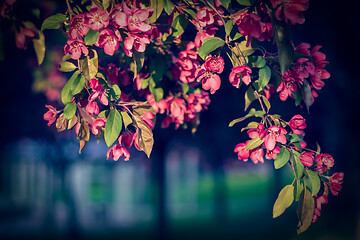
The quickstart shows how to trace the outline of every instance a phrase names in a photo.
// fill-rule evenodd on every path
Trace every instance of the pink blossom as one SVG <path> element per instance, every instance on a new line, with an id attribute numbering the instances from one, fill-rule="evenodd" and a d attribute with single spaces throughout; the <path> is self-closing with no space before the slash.
<path id="1" fill-rule="evenodd" d="M 151 120 L 154 119 L 155 116 L 154 115 L 152 112 L 147 112 L 148 113 L 144 113 L 142 116 L 141 114 L 141 118 L 152 130 L 154 127 L 154 122 Z"/>
<path id="2" fill-rule="evenodd" d="M 56 116 L 58 112 L 57 112 L 56 108 L 50 105 L 45 105 L 49 110 L 43 115 L 43 119 L 46 121 L 48 121 L 48 124 L 46 125 L 51 126 L 56 120 Z"/>
<path id="3" fill-rule="evenodd" d="M 194 40 L 194 41 L 196 48 L 200 48 L 202 44 L 207 38 L 214 37 L 215 35 L 215 31 L 218 29 L 214 27 L 211 28 L 204 29 L 200 28 L 199 28 L 196 36 Z"/>
<path id="4" fill-rule="evenodd" d="M 178 56 L 179 56 L 178 61 L 181 66 L 183 70 L 191 70 L 198 67 L 199 65 L 197 60 L 198 58 L 197 53 L 195 50 L 194 52 L 195 44 L 191 42 L 187 45 L 186 50 L 180 52 Z"/>
<path id="5" fill-rule="evenodd" d="M 314 153 L 312 152 L 303 152 L 300 157 L 300 160 L 304 166 L 309 167 L 311 167 L 313 165 L 314 159 Z"/>
<path id="6" fill-rule="evenodd" d="M 186 110 L 185 101 L 182 99 L 178 98 L 170 101 L 170 118 L 171 116 L 174 122 L 174 120 L 177 122 L 181 124 L 184 122 L 184 115 Z"/>
<path id="7" fill-rule="evenodd" d="M 249 85 L 251 81 L 250 73 L 252 73 L 252 70 L 248 67 L 244 65 L 243 66 L 239 66 L 232 68 L 231 72 L 229 76 L 229 80 L 232 85 L 238 88 L 240 84 L 241 80 L 242 81 L 247 85 Z"/>
<path id="8" fill-rule="evenodd" d="M 117 144 L 115 145 L 107 151 L 107 160 L 111 157 L 116 161 L 121 157 L 123 157 L 125 161 L 128 161 L 130 158 L 130 154 L 127 149 L 119 144 Z"/>
<path id="9" fill-rule="evenodd" d="M 223 58 L 219 56 L 220 57 L 207 57 L 204 64 L 205 69 L 210 72 L 215 72 L 219 74 L 223 72 L 224 68 L 224 62 Z"/>
<path id="10" fill-rule="evenodd" d="M 89 12 L 85 13 L 85 24 L 87 24 L 92 30 L 96 31 L 100 31 L 101 29 L 106 28 L 109 24 L 109 15 L 107 11 L 105 10 L 101 11 L 94 3 L 91 7 Z"/>
<path id="11" fill-rule="evenodd" d="M 272 6 L 277 9 L 275 9 L 275 17 L 280 21 L 284 20 L 288 23 L 294 24 L 298 23 L 301 24 L 305 22 L 305 19 L 303 15 L 303 11 L 307 10 L 307 9 L 309 5 L 309 0 L 271 0 Z"/>
<path id="12" fill-rule="evenodd" d="M 250 158 L 256 165 L 259 162 L 264 163 L 264 157 L 263 159 L 264 153 L 264 152 L 262 148 L 258 148 L 251 150 L 250 157 Z"/>
<path id="13" fill-rule="evenodd" d="M 268 84 L 263 90 L 262 96 L 263 95 L 268 99 L 270 98 L 271 94 L 273 94 L 275 92 L 275 88 L 272 84 Z"/>
<path id="14" fill-rule="evenodd" d="M 241 35 L 249 37 L 247 39 L 246 47 L 249 47 L 252 39 L 252 37 L 258 38 L 261 36 L 262 30 L 261 24 L 260 21 L 261 19 L 257 14 L 253 13 L 248 13 L 242 12 L 236 16 L 234 20 L 238 27 L 238 29 Z"/>
<path id="15" fill-rule="evenodd" d="M 287 132 L 285 129 L 274 125 L 267 129 L 267 133 L 264 139 L 265 147 L 265 148 L 269 150 L 273 150 L 275 147 L 276 142 L 279 142 L 283 144 L 286 144 L 286 139 L 285 135 Z"/>
<path id="16" fill-rule="evenodd" d="M 15 38 L 16 42 L 16 46 L 17 48 L 26 50 L 27 48 L 28 43 L 35 37 L 36 33 L 36 31 L 31 29 L 26 28 L 22 28 L 19 32 L 16 33 Z"/>
<path id="17" fill-rule="evenodd" d="M 292 117 L 289 123 L 290 126 L 293 132 L 296 134 L 304 135 L 305 134 L 302 130 L 306 128 L 306 126 L 305 119 L 300 115 L 296 115 Z"/>
<path id="18" fill-rule="evenodd" d="M 337 196 L 339 192 L 342 188 L 341 184 L 342 184 L 344 176 L 344 173 L 342 172 L 336 172 L 338 173 L 334 173 L 330 178 L 329 185 L 331 193 L 335 196 Z"/>
<path id="19" fill-rule="evenodd" d="M 263 123 L 259 123 L 256 129 L 249 129 L 247 132 L 250 138 L 252 139 L 258 137 L 261 139 L 263 139 L 265 136 L 267 132 L 267 128 L 266 130 Z"/>
<path id="20" fill-rule="evenodd" d="M 332 167 L 333 167 L 334 163 L 334 161 L 333 157 L 329 154 L 325 154 L 327 153 L 323 154 L 319 154 L 316 156 L 317 170 L 319 173 L 323 173 Z"/>
<path id="21" fill-rule="evenodd" d="M 276 155 L 280 153 L 281 150 L 279 146 L 274 146 L 276 147 L 272 150 L 267 150 L 267 152 L 265 156 L 265 158 L 269 160 L 271 159 L 275 159 Z"/>
<path id="22" fill-rule="evenodd" d="M 283 80 L 277 89 L 277 92 L 281 92 L 279 94 L 279 96 L 282 101 L 286 101 L 286 100 L 288 97 L 289 96 L 293 97 L 293 93 L 291 92 L 295 92 L 297 89 L 297 83 L 301 83 L 301 79 L 297 79 L 292 76 L 290 70 L 287 70 L 284 75 L 283 78 Z"/>
<path id="23" fill-rule="evenodd" d="M 79 59 L 80 58 L 82 53 L 85 55 L 83 56 L 87 56 L 89 52 L 87 46 L 86 48 L 84 40 L 80 39 L 69 39 L 67 42 L 67 43 L 64 48 L 65 55 L 66 54 L 71 54 L 71 58 L 75 60 Z"/>
<path id="24" fill-rule="evenodd" d="M 95 45 L 99 47 L 104 48 L 105 53 L 111 56 L 113 55 L 115 51 L 119 48 L 119 41 L 121 41 L 122 40 L 120 34 L 118 30 L 115 30 L 114 32 L 108 29 L 105 29 L 101 31 L 99 35 L 98 40 L 95 44 Z"/>
<path id="25" fill-rule="evenodd" d="M 99 114 L 99 107 L 97 103 L 95 102 L 89 102 L 87 106 L 86 107 L 86 112 L 91 115 L 96 114 L 96 115 Z"/>
<path id="26" fill-rule="evenodd" d="M 304 55 L 309 55 L 310 57 L 310 52 L 309 47 L 310 49 L 310 44 L 302 42 L 303 43 L 301 43 L 296 47 L 294 49 L 296 52 Z"/>
<path id="27" fill-rule="evenodd" d="M 84 14 L 78 14 L 71 19 L 69 25 L 71 26 L 69 30 L 69 34 L 72 39 L 75 39 L 81 36 L 85 36 L 88 32 L 90 28 L 86 23 L 85 25 L 85 18 Z"/>
<path id="28" fill-rule="evenodd" d="M 324 69 L 318 68 L 316 68 L 314 75 L 312 75 L 310 79 L 313 87 L 318 90 L 320 90 L 325 84 L 322 80 L 322 79 L 326 79 L 330 78 L 330 74 Z"/>
<path id="29" fill-rule="evenodd" d="M 209 26 L 215 24 L 222 26 L 223 24 L 221 20 L 218 16 L 215 11 L 214 11 L 208 7 L 203 7 L 197 12 L 196 16 L 200 26 L 203 27 Z"/>
<path id="30" fill-rule="evenodd" d="M 310 74 L 313 75 L 315 71 L 315 69 L 314 65 L 310 62 L 309 63 L 309 59 L 305 58 L 298 58 L 293 69 L 296 74 L 297 74 L 299 78 L 304 79 L 304 78 L 308 78 Z"/>
<path id="31" fill-rule="evenodd" d="M 149 7 L 151 8 L 143 9 L 131 9 L 124 3 L 123 2 L 122 6 L 124 13 L 128 16 L 126 20 L 127 20 L 127 25 L 130 31 L 134 33 L 137 32 L 145 32 L 150 31 L 151 27 L 150 25 L 146 23 L 146 21 L 152 14 L 152 12 L 156 9 Z M 126 24 L 124 16 L 119 16 L 118 19 L 115 15 L 115 21 L 118 25 L 123 26 Z"/>
<path id="32" fill-rule="evenodd" d="M 158 113 L 162 114 L 166 111 L 169 111 L 169 104 L 167 100 L 163 99 L 158 102 L 156 102 L 154 96 L 152 94 L 148 94 L 150 95 L 147 95 L 147 100 L 157 114 Z"/>
<path id="33" fill-rule="evenodd" d="M 89 97 L 89 101 L 91 102 L 98 98 L 102 104 L 106 106 L 108 105 L 108 101 L 107 94 L 102 84 L 101 85 L 97 79 L 91 79 L 90 82 L 90 87 L 93 91 L 93 92 Z"/>
<path id="34" fill-rule="evenodd" d="M 308 55 L 311 55 L 312 61 L 315 67 L 319 68 L 323 68 L 328 62 L 324 60 L 326 59 L 326 55 L 318 50 L 323 46 L 321 46 L 318 45 L 314 47 Z"/>
<path id="35" fill-rule="evenodd" d="M 221 82 L 219 75 L 209 72 L 205 71 L 198 71 L 198 74 L 196 75 L 200 76 L 197 80 L 198 82 L 202 81 L 202 88 L 205 90 L 210 90 L 210 93 L 213 94 L 220 88 Z"/>
<path id="36" fill-rule="evenodd" d="M 172 118 L 170 116 L 166 116 L 161 123 L 161 128 L 168 128 L 171 122 L 172 122 Z"/>
<path id="37" fill-rule="evenodd" d="M 146 44 L 149 44 L 150 42 L 150 41 L 147 35 L 139 34 L 129 34 L 127 38 L 125 39 L 124 44 L 125 49 L 125 54 L 130 57 L 132 57 L 133 54 L 132 49 L 134 47 L 136 51 L 140 52 L 144 52 L 146 48 Z"/>
<path id="38" fill-rule="evenodd" d="M 105 127 L 106 121 L 108 119 L 104 118 L 98 118 L 100 119 L 96 119 L 93 123 L 91 127 L 91 130 L 94 135 L 98 135 L 101 134 L 101 129 L 103 129 Z"/>
<path id="39" fill-rule="evenodd" d="M 317 221 L 317 217 L 321 215 L 321 204 L 325 204 L 328 203 L 328 199 L 326 195 L 322 195 L 320 196 L 315 196 L 314 198 L 315 204 L 315 208 L 312 222 L 316 222 Z"/>
<path id="40" fill-rule="evenodd" d="M 234 152 L 237 152 L 238 154 L 238 159 L 240 160 L 244 160 L 246 162 L 250 156 L 250 150 L 247 150 L 245 149 L 248 141 L 245 143 L 241 143 L 237 144 L 234 150 Z"/>
<path id="41" fill-rule="evenodd" d="M 202 92 L 204 93 L 193 93 L 189 94 L 188 100 L 188 104 L 189 108 L 192 111 L 197 113 L 203 111 L 201 110 L 206 109 L 209 107 L 207 107 L 210 103 L 210 99 L 208 93 L 206 92 Z"/>
<path id="42" fill-rule="evenodd" d="M 135 139 L 134 136 L 136 135 L 132 132 L 127 132 L 123 134 L 118 138 L 118 140 L 120 144 L 121 145 L 126 146 L 124 147 L 130 148 L 132 145 Z"/>

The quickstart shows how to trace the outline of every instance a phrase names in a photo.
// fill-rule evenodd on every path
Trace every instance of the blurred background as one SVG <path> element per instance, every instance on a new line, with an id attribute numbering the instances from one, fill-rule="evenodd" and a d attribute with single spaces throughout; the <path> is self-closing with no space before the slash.
<path id="1" fill-rule="evenodd" d="M 187 130 L 161 129 L 158 123 L 154 132 L 155 144 L 151 159 L 147 159 L 146 155 L 131 148 L 131 160 L 127 162 L 106 160 L 107 148 L 102 140 L 98 145 L 95 139 L 89 142 L 82 153 L 78 155 L 78 143 L 74 133 L 56 133 L 55 127 L 48 127 L 42 117 L 47 110 L 44 105 L 50 103 L 56 91 L 66 80 L 54 67 L 46 64 L 63 56 L 62 46 L 66 40 L 62 34 L 51 30 L 44 32 L 48 49 L 43 69 L 38 69 L 34 51 L 31 46 L 27 51 L 17 49 L 12 33 L 3 32 L 5 59 L 0 62 L 1 86 L 0 102 L 1 106 L 0 171 L 0 239 L 265 239 L 360 239 L 360 194 L 358 190 L 359 176 L 359 122 L 358 118 L 359 108 L 358 92 L 360 80 L 358 76 L 359 36 L 357 29 L 357 11 L 360 7 L 359 1 L 341 3 L 322 0 L 310 0 L 310 8 L 305 13 L 306 23 L 293 27 L 293 40 L 295 45 L 304 42 L 323 46 L 322 50 L 330 63 L 326 68 L 331 75 L 308 114 L 306 110 L 295 107 L 293 101 L 281 102 L 276 93 L 272 97 L 272 112 L 282 115 L 284 119 L 289 119 L 296 113 L 305 117 L 308 125 L 305 138 L 310 148 L 316 148 L 316 142 L 336 160 L 333 172 L 341 171 L 345 173 L 343 188 L 338 197 L 329 196 L 329 203 L 322 206 L 321 217 L 303 234 L 296 236 L 297 217 L 296 212 L 297 204 L 293 204 L 282 216 L 272 220 L 272 206 L 281 188 L 292 182 L 290 167 L 275 171 L 271 161 L 256 165 L 251 162 L 238 161 L 233 151 L 236 144 L 246 140 L 246 135 L 240 133 L 241 126 L 227 127 L 230 120 L 244 115 L 242 92 L 232 87 L 226 80 L 230 69 L 223 73 L 223 86 L 211 97 L 212 102 L 208 110 L 202 113 L 200 127 L 194 136 Z M 39 4 L 41 12 L 45 17 L 64 10 L 65 3 L 42 1 L 30 1 Z M 51 90 L 43 91 L 45 84 L 51 84 Z M 51 83 L 46 79 L 55 79 Z"/>

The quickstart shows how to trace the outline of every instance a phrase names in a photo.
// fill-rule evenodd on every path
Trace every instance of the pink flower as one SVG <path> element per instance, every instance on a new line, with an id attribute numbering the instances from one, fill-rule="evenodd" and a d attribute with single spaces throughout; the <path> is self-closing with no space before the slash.
<path id="1" fill-rule="evenodd" d="M 163 99 L 158 102 L 156 102 L 154 96 L 152 94 L 148 94 L 150 95 L 147 95 L 147 100 L 157 114 L 158 113 L 162 114 L 166 111 L 169 111 L 169 104 L 167 100 Z"/>
<path id="2" fill-rule="evenodd" d="M 249 129 L 247 132 L 250 138 L 252 139 L 258 137 L 261 139 L 263 139 L 267 132 L 267 129 L 265 129 L 264 124 L 260 123 L 259 123 L 256 129 Z"/>
<path id="3" fill-rule="evenodd" d="M 307 9 L 309 5 L 309 0 L 271 0 L 272 6 L 277 9 L 275 9 L 275 17 L 280 21 L 284 20 L 285 22 L 293 24 L 293 25 L 297 23 L 301 24 L 305 22 L 305 19 L 302 12 L 306 10 L 308 10 Z"/>
<path id="4" fill-rule="evenodd" d="M 98 40 L 95 44 L 95 45 L 99 47 L 104 48 L 105 53 L 111 56 L 113 55 L 115 51 L 119 48 L 119 41 L 121 41 L 122 40 L 120 34 L 118 30 L 115 30 L 115 35 L 114 32 L 108 29 L 105 29 L 101 31 L 99 35 Z"/>
<path id="5" fill-rule="evenodd" d="M 30 29 L 26 28 L 22 28 L 19 32 L 16 33 L 15 38 L 16 42 L 16 46 L 17 48 L 26 50 L 27 48 L 28 43 L 34 38 L 36 34 L 35 30 Z"/>
<path id="6" fill-rule="evenodd" d="M 329 169 L 334 165 L 334 161 L 333 157 L 329 154 L 325 154 L 327 153 L 323 154 L 319 154 L 316 156 L 317 170 L 319 173 L 323 173 Z"/>
<path id="7" fill-rule="evenodd" d="M 191 42 L 187 45 L 186 50 L 180 52 L 178 56 L 179 56 L 178 61 L 181 66 L 183 70 L 193 70 L 193 69 L 198 67 L 199 65 L 197 60 L 198 58 L 197 53 L 195 50 L 194 52 L 195 44 Z"/>
<path id="8" fill-rule="evenodd" d="M 135 134 L 132 132 L 127 132 L 123 134 L 118 138 L 118 140 L 120 144 L 121 145 L 126 146 L 124 147 L 130 148 L 132 145 L 135 139 L 134 136 Z"/>
<path id="9" fill-rule="evenodd" d="M 272 84 L 268 84 L 263 90 L 263 94 L 261 95 L 263 95 L 268 99 L 270 98 L 271 94 L 273 94 L 275 92 L 275 88 Z"/>
<path id="10" fill-rule="evenodd" d="M 66 54 L 71 54 L 71 58 L 75 60 L 79 59 L 80 58 L 82 53 L 86 56 L 87 56 L 89 52 L 83 40 L 81 39 L 69 39 L 67 42 L 67 43 L 64 48 L 65 55 Z"/>
<path id="11" fill-rule="evenodd" d="M 340 173 L 334 173 L 330 178 L 329 185 L 331 193 L 335 196 L 337 196 L 339 192 L 342 188 L 341 183 L 342 185 L 344 174 L 343 172 L 338 172 Z"/>
<path id="12" fill-rule="evenodd" d="M 321 204 L 325 204 L 328 203 L 328 199 L 326 195 L 322 195 L 320 196 L 315 196 L 314 198 L 315 204 L 315 208 L 312 222 L 316 222 L 317 221 L 317 217 L 321 215 Z"/>
<path id="13" fill-rule="evenodd" d="M 306 128 L 306 126 L 305 119 L 300 115 L 296 115 L 292 117 L 289 123 L 290 126 L 293 132 L 296 134 L 304 135 L 304 131 L 301 131 Z"/>
<path id="14" fill-rule="evenodd" d="M 303 152 L 300 157 L 300 160 L 304 166 L 309 167 L 311 167 L 313 165 L 314 159 L 314 153 L 310 152 Z"/>
<path id="15" fill-rule="evenodd" d="M 325 84 L 322 80 L 322 79 L 326 79 L 330 78 L 330 74 L 324 69 L 318 68 L 316 68 L 314 74 L 315 75 L 312 75 L 310 79 L 313 87 L 318 90 L 320 90 Z"/>
<path id="16" fill-rule="evenodd" d="M 229 76 L 229 80 L 232 85 L 238 88 L 240 84 L 240 81 L 242 81 L 247 85 L 249 85 L 251 81 L 250 73 L 252 73 L 252 71 L 249 67 L 242 65 L 244 66 L 239 66 L 232 68 L 231 72 Z"/>
<path id="17" fill-rule="evenodd" d="M 109 15 L 107 11 L 105 10 L 101 11 L 94 3 L 91 7 L 89 12 L 85 13 L 85 24 L 87 24 L 92 30 L 96 31 L 100 31 L 101 29 L 106 28 L 109 24 Z"/>
<path id="18" fill-rule="evenodd" d="M 314 65 L 310 62 L 309 63 L 309 59 L 305 58 L 299 58 L 296 62 L 294 68 L 293 67 L 294 72 L 298 75 L 299 78 L 304 79 L 304 78 L 308 78 L 310 74 L 313 75 L 315 71 L 315 69 Z"/>
<path id="19" fill-rule="evenodd" d="M 238 27 L 240 34 L 244 36 L 248 36 L 247 40 L 246 47 L 249 47 L 252 39 L 252 37 L 258 38 L 261 36 L 262 30 L 262 29 L 260 21 L 261 19 L 257 14 L 253 13 L 249 13 L 241 12 L 240 14 L 236 16 L 234 20 Z"/>
<path id="20" fill-rule="evenodd" d="M 91 115 L 95 114 L 99 114 L 99 107 L 97 103 L 95 102 L 89 102 L 87 106 L 86 107 L 86 112 Z"/>
<path id="21" fill-rule="evenodd" d="M 150 25 L 146 23 L 146 21 L 152 14 L 152 12 L 156 9 L 149 7 L 151 8 L 143 9 L 131 9 L 124 3 L 123 2 L 122 6 L 124 13 L 128 16 L 125 22 L 125 16 L 119 16 L 118 19 L 115 15 L 115 21 L 118 25 L 123 26 L 127 23 L 127 25 L 130 31 L 134 33 L 137 32 L 146 32 L 152 29 Z"/>
<path id="22" fill-rule="evenodd" d="M 264 139 L 265 147 L 265 148 L 269 150 L 273 150 L 275 147 L 276 142 L 279 142 L 283 144 L 286 144 L 286 139 L 285 135 L 287 132 L 285 129 L 274 125 L 267 129 L 267 133 Z"/>
<path id="23" fill-rule="evenodd" d="M 276 147 L 272 150 L 267 150 L 267 152 L 265 156 L 265 158 L 269 160 L 271 159 L 275 159 L 276 155 L 280 153 L 281 150 L 279 146 L 274 146 Z"/>
<path id="24" fill-rule="evenodd" d="M 115 145 L 107 151 L 107 160 L 111 157 L 116 161 L 121 157 L 123 157 L 125 161 L 128 161 L 130 158 L 130 154 L 127 149 L 119 144 L 117 144 Z"/>
<path id="25" fill-rule="evenodd" d="M 210 72 L 215 72 L 219 74 L 223 72 L 224 68 L 224 62 L 223 58 L 219 56 L 220 57 L 207 57 L 204 64 L 205 69 Z"/>
<path id="26" fill-rule="evenodd" d="M 132 57 L 133 54 L 132 49 L 134 47 L 136 51 L 140 52 L 144 52 L 146 48 L 146 44 L 149 44 L 150 42 L 150 41 L 147 35 L 139 34 L 129 34 L 127 38 L 125 39 L 124 44 L 125 49 L 125 54 L 130 57 Z"/>
<path id="27" fill-rule="evenodd" d="M 177 98 L 179 99 L 174 99 L 170 101 L 170 117 L 171 117 L 181 124 L 182 124 L 184 120 L 184 116 L 186 109 L 185 102 L 183 99 Z"/>
<path id="28" fill-rule="evenodd" d="M 98 135 L 101 134 L 101 129 L 105 127 L 106 121 L 108 119 L 104 118 L 98 118 L 100 119 L 96 119 L 93 123 L 91 127 L 91 130 L 94 135 Z"/>
<path id="29" fill-rule="evenodd" d="M 46 125 L 51 126 L 56 120 L 56 116 L 58 112 L 57 112 L 56 108 L 50 105 L 45 105 L 49 110 L 43 115 L 43 119 L 46 121 L 48 121 L 48 124 Z"/>
<path id="30" fill-rule="evenodd" d="M 303 43 L 301 43 L 296 47 L 293 49 L 298 53 L 300 53 L 304 55 L 310 55 L 310 49 L 309 51 L 310 45 L 310 44 L 302 42 Z"/>
<path id="31" fill-rule="evenodd" d="M 201 27 L 204 27 L 209 26 L 215 24 L 219 25 L 219 26 L 223 25 L 222 21 L 221 20 L 218 16 L 215 11 L 214 11 L 208 7 L 203 7 L 197 12 L 196 16 L 199 23 Z"/>
<path id="32" fill-rule="evenodd" d="M 247 142 L 250 142 L 248 141 L 245 143 L 241 143 L 237 144 L 234 150 L 234 152 L 237 152 L 238 154 L 238 159 L 240 160 L 244 160 L 246 162 L 250 156 L 250 150 L 246 150 L 246 148 L 245 150 Z"/>
<path id="33" fill-rule="evenodd" d="M 98 98 L 102 104 L 106 106 L 108 105 L 108 101 L 107 94 L 102 84 L 101 85 L 97 79 L 91 79 L 90 82 L 90 87 L 93 91 L 93 92 L 89 97 L 89 102 L 91 102 Z"/>
<path id="34" fill-rule="evenodd" d="M 189 94 L 188 101 L 188 106 L 191 111 L 196 113 L 200 112 L 204 109 L 207 109 L 207 107 L 210 103 L 210 101 L 209 94 L 206 92 L 202 92 L 204 93 L 193 93 Z"/>
<path id="35" fill-rule="evenodd" d="M 216 74 L 215 74 L 207 72 L 201 75 L 200 76 L 197 81 L 202 81 L 202 88 L 205 90 L 210 90 L 210 93 L 213 94 L 219 89 L 221 84 L 221 80 L 219 76 Z"/>
<path id="36" fill-rule="evenodd" d="M 256 165 L 259 162 L 264 163 L 264 157 L 263 159 L 264 153 L 262 148 L 257 148 L 253 150 L 252 150 L 250 154 L 250 158 Z"/>
<path id="37" fill-rule="evenodd" d="M 72 39 L 75 39 L 81 36 L 85 36 L 89 30 L 91 28 L 86 24 L 85 23 L 85 18 L 84 14 L 78 14 L 71 19 L 69 24 L 71 27 L 69 30 L 69 34 Z"/>
<path id="38" fill-rule="evenodd" d="M 194 40 L 194 41 L 196 48 L 200 48 L 202 44 L 205 40 L 206 39 L 210 37 L 214 37 L 215 35 L 215 31 L 218 29 L 214 27 L 211 28 L 204 29 L 200 28 L 199 28 L 196 36 Z"/>
<path id="39" fill-rule="evenodd" d="M 154 122 L 151 120 L 154 119 L 155 116 L 154 115 L 152 112 L 147 112 L 148 113 L 144 113 L 142 116 L 141 114 L 141 118 L 152 130 L 154 127 Z"/>
<path id="40" fill-rule="evenodd" d="M 285 100 L 289 97 L 287 96 L 293 97 L 293 93 L 291 92 L 295 92 L 297 89 L 297 83 L 301 83 L 301 79 L 297 79 L 292 76 L 290 70 L 287 70 L 284 75 L 283 78 L 283 80 L 277 89 L 277 92 L 281 92 L 279 94 L 279 96 L 282 101 L 287 101 Z"/>

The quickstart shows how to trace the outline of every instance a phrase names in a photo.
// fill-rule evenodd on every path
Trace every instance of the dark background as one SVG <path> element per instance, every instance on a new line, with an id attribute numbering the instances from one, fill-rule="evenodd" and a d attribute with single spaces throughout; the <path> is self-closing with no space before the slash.
<path id="1" fill-rule="evenodd" d="M 227 124 L 233 119 L 243 115 L 243 105 L 242 92 L 232 87 L 225 79 L 229 71 L 223 74 L 222 88 L 211 98 L 212 102 L 208 110 L 201 115 L 201 124 L 195 136 L 184 130 L 159 129 L 155 130 L 155 147 L 152 158 L 148 160 L 134 153 L 136 166 L 146 165 L 151 174 L 149 180 L 155 185 L 150 204 L 153 214 L 148 224 L 129 227 L 104 227 L 94 232 L 82 228 L 80 223 L 75 216 L 77 205 L 72 203 L 71 190 L 72 182 L 66 182 L 64 177 L 74 162 L 79 161 L 86 164 L 91 153 L 86 147 L 83 154 L 79 156 L 65 152 L 57 146 L 75 142 L 72 134 L 70 138 L 61 133 L 56 135 L 53 125 L 50 129 L 42 118 L 45 111 L 46 97 L 31 92 L 33 61 L 28 60 L 34 55 L 33 50 L 24 51 L 16 49 L 13 39 L 9 36 L 4 39 L 6 59 L 0 65 L 2 90 L 0 95 L 2 132 L 0 140 L 1 144 L 1 157 L 0 162 L 2 175 L 0 184 L 1 188 L 0 203 L 0 236 L 11 239 L 53 238 L 96 239 L 135 239 L 158 239 L 162 236 L 166 239 L 220 239 L 258 239 L 262 238 L 295 239 L 296 217 L 296 206 L 292 206 L 284 215 L 276 219 L 271 216 L 272 204 L 281 188 L 286 184 L 286 172 L 273 171 L 271 164 L 265 163 L 268 172 L 272 176 L 267 195 L 269 201 L 266 209 L 245 215 L 240 213 L 233 214 L 228 201 L 232 193 L 225 190 L 230 188 L 226 182 L 232 169 L 237 169 L 241 172 L 258 168 L 252 163 L 240 164 L 233 152 L 234 146 L 245 139 L 240 133 L 241 126 L 228 129 Z M 306 23 L 292 27 L 294 45 L 304 42 L 310 43 L 312 47 L 320 44 L 330 63 L 326 67 L 332 77 L 325 81 L 325 86 L 307 115 L 305 109 L 296 108 L 291 99 L 284 103 L 278 100 L 277 93 L 272 97 L 273 105 L 272 112 L 281 114 L 286 120 L 298 112 L 305 117 L 308 125 L 305 138 L 310 148 L 315 148 L 318 141 L 323 151 L 331 154 L 335 160 L 334 172 L 341 171 L 345 173 L 343 188 L 338 197 L 329 196 L 329 204 L 323 205 L 322 216 L 298 239 L 359 239 L 360 213 L 359 205 L 360 195 L 358 191 L 359 171 L 358 139 L 359 133 L 359 93 L 358 60 L 359 53 L 358 12 L 360 1 L 337 1 L 311 0 L 309 10 L 305 12 Z M 54 168 L 60 182 L 58 186 L 67 197 L 60 198 L 67 208 L 64 228 L 49 227 L 45 224 L 38 228 L 24 227 L 19 223 L 32 213 L 31 207 L 20 206 L 12 201 L 9 193 L 14 186 L 7 181 L 12 170 L 8 169 L 9 163 L 17 162 L 18 151 L 22 152 L 22 159 L 32 160 L 35 152 L 28 147 L 29 142 L 41 145 L 46 153 L 44 162 Z M 211 201 L 212 214 L 200 219 L 194 216 L 177 221 L 169 210 L 171 203 L 166 200 L 169 193 L 164 186 L 167 177 L 165 160 L 175 148 L 182 154 L 195 146 L 201 153 L 199 172 L 209 172 L 212 177 L 213 187 Z M 105 161 L 106 148 L 100 148 L 99 161 L 92 161 L 97 166 L 103 164 L 110 169 L 116 165 L 125 166 L 124 163 Z M 251 209 L 263 208 L 255 202 L 246 203 Z M 239 205 L 246 194 L 246 190 L 239 198 Z M 62 157 L 49 153 L 54 151 L 67 157 Z M 51 32 L 45 35 L 51 41 Z M 48 218 L 54 217 L 50 211 Z M 73 150 L 77 153 L 77 146 Z"/>

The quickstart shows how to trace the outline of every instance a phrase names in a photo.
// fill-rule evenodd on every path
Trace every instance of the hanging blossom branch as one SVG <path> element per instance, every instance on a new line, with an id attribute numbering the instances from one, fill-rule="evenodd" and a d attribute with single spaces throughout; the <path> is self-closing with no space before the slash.
<path id="1" fill-rule="evenodd" d="M 65 0 L 68 11 L 64 14 L 59 13 L 48 18 L 42 23 L 40 34 L 47 29 L 60 29 L 65 31 L 69 37 L 64 47 L 64 56 L 59 64 L 59 70 L 72 75 L 60 91 L 62 110 L 48 104 L 44 117 L 50 127 L 54 122 L 58 131 L 74 130 L 80 143 L 80 153 L 93 134 L 99 142 L 103 138 L 109 148 L 107 158 L 130 160 L 129 148 L 133 145 L 149 157 L 154 143 L 152 131 L 155 123 L 155 115 L 164 115 L 160 127 L 190 128 L 194 134 L 200 122 L 200 113 L 208 108 L 211 94 L 217 94 L 222 84 L 230 84 L 237 88 L 246 88 L 244 108 L 247 114 L 230 122 L 229 126 L 252 119 L 241 131 L 246 130 L 249 137 L 248 142 L 236 144 L 234 151 L 240 160 L 246 161 L 250 160 L 255 164 L 273 161 L 275 170 L 290 165 L 294 174 L 293 182 L 282 189 L 274 205 L 273 218 L 278 217 L 294 202 L 299 202 L 297 213 L 299 218 L 298 233 L 305 231 L 320 216 L 321 204 L 327 203 L 329 192 L 336 196 L 341 189 L 344 173 L 329 174 L 335 162 L 330 154 L 321 152 L 320 146 L 315 150 L 306 148 L 305 136 L 306 120 L 298 113 L 288 121 L 283 120 L 280 115 L 271 113 L 270 97 L 277 94 L 282 101 L 294 100 L 296 106 L 304 106 L 309 109 L 330 75 L 324 68 L 328 64 L 325 54 L 319 51 L 321 46 L 312 47 L 306 43 L 301 43 L 294 47 L 291 37 L 291 26 L 306 21 L 302 13 L 308 9 L 309 0 L 274 0 L 258 1 L 248 0 L 226 1 L 211 0 L 199 1 L 192 0 L 174 1 L 126 1 L 116 5 L 113 1 L 93 1 L 80 5 Z M 28 41 L 36 38 L 36 31 L 21 30 L 16 36 L 18 48 L 26 48 Z M 184 46 L 181 36 L 186 33 L 189 22 L 197 28 L 195 39 Z M 265 41 L 275 41 L 278 52 L 270 52 L 261 44 Z M 230 76 L 224 76 L 225 60 L 226 56 L 232 64 Z M 113 62 L 103 66 L 100 60 L 112 56 Z M 248 108 L 258 102 L 261 109 Z M 6 1 L 5 10 L 13 6 Z M 9 16 L 11 11 L 5 12 L 3 17 Z"/>

